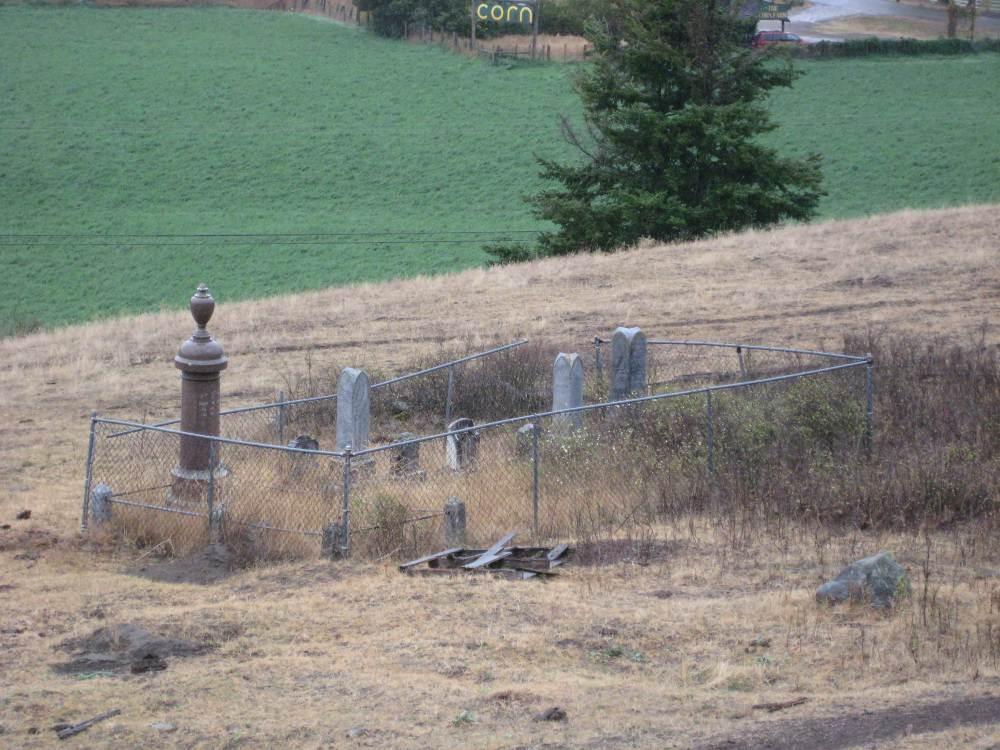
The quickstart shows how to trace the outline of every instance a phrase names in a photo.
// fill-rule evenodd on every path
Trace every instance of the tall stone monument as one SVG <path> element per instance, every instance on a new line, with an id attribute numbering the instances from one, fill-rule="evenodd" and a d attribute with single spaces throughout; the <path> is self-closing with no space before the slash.
<path id="1" fill-rule="evenodd" d="M 176 366 L 181 372 L 181 431 L 189 434 L 181 436 L 178 465 L 172 470 L 171 500 L 183 502 L 199 501 L 205 498 L 205 490 L 212 477 L 212 464 L 216 463 L 214 479 L 223 476 L 227 473 L 213 458 L 212 442 L 193 435 L 219 435 L 220 385 L 221 372 L 227 367 L 228 361 L 224 355 L 222 346 L 208 333 L 206 327 L 215 309 L 215 302 L 206 286 L 201 284 L 190 301 L 190 310 L 197 327 L 193 335 L 182 344 L 174 360 Z"/>
<path id="2" fill-rule="evenodd" d="M 615 330 L 612 339 L 610 400 L 614 401 L 644 395 L 646 390 L 646 337 L 639 328 L 620 327 Z"/>

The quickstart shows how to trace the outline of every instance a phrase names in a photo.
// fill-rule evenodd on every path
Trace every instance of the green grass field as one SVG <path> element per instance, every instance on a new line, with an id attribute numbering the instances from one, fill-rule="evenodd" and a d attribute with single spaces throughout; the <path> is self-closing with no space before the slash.
<path id="1" fill-rule="evenodd" d="M 1 7 L 0 12 L 0 270 L 0 332 L 183 304 L 196 284 L 204 279 L 222 301 L 352 282 L 451 270 L 484 262 L 478 236 L 444 233 L 538 228 L 521 196 L 539 188 L 533 154 L 566 159 L 572 151 L 559 137 L 558 113 L 579 117 L 579 106 L 568 84 L 574 67 L 555 64 L 498 68 L 433 48 L 382 40 L 364 32 L 298 15 L 225 9 L 122 9 Z M 768 137 L 791 153 L 818 150 L 826 159 L 826 217 L 1000 200 L 1000 97 L 996 97 L 1000 55 L 963 58 L 860 60 L 801 63 L 807 72 L 794 89 L 774 96 L 774 110 L 784 129 Z M 10 235 L 247 234 L 324 233 L 321 238 L 207 237 L 94 240 L 83 236 L 14 238 Z M 381 236 L 379 245 L 368 232 L 436 232 L 440 234 Z"/>

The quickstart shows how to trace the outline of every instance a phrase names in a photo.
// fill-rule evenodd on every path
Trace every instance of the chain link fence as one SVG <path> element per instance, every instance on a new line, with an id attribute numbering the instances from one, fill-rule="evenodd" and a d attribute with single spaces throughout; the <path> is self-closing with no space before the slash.
<path id="1" fill-rule="evenodd" d="M 595 366 L 584 390 L 593 403 L 558 411 L 542 411 L 552 400 L 550 353 L 543 348 L 517 351 L 519 343 L 459 363 L 451 362 L 372 386 L 373 447 L 358 451 L 307 450 L 284 445 L 285 439 L 306 428 L 326 437 L 335 421 L 335 396 L 289 401 L 227 412 L 222 437 L 192 436 L 169 427 L 93 417 L 82 525 L 97 521 L 144 545 L 162 544 L 178 554 L 212 541 L 223 541 L 248 560 L 351 553 L 370 558 L 415 557 L 460 539 L 461 546 L 486 547 L 505 533 L 517 532 L 519 542 L 589 541 L 639 535 L 666 516 L 692 509 L 715 493 L 738 494 L 796 472 L 835 465 L 845 456 L 865 453 L 872 435 L 872 362 L 866 358 L 806 351 L 706 342 L 649 341 L 647 395 L 607 403 L 602 341 L 595 340 Z M 196 481 L 186 481 L 175 472 L 182 440 L 207 441 L 211 446 L 211 471 Z M 413 425 L 432 429 L 400 439 L 400 428 Z M 471 420 L 458 429 L 446 429 L 457 415 Z M 514 389 L 497 388 L 498 382 L 518 384 Z"/>

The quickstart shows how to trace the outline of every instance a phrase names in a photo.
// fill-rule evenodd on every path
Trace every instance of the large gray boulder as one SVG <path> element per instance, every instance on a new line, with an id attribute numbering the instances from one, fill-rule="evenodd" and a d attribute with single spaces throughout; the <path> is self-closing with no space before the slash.
<path id="1" fill-rule="evenodd" d="M 869 601 L 873 607 L 883 609 L 891 607 L 898 596 L 910 595 L 910 583 L 906 573 L 889 552 L 882 552 L 875 555 L 851 563 L 833 580 L 823 584 L 817 589 L 816 598 L 819 603 L 834 604 L 850 600 L 855 601 Z"/>

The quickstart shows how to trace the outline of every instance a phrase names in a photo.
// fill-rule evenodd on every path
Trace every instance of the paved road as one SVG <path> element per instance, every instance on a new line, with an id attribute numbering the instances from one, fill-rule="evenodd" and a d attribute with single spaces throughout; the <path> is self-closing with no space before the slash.
<path id="1" fill-rule="evenodd" d="M 810 7 L 797 9 L 790 12 L 791 25 L 787 29 L 800 33 L 807 39 L 819 39 L 811 34 L 812 25 L 835 19 L 851 16 L 891 16 L 939 23 L 943 32 L 946 26 L 946 11 L 942 8 L 925 7 L 896 2 L 892 0 L 812 0 Z M 1000 34 L 1000 17 L 980 15 L 977 21 L 977 31 L 983 34 L 996 35 Z"/>
<path id="2" fill-rule="evenodd" d="M 846 16 L 893 16 L 926 20 L 945 20 L 947 14 L 942 10 L 899 3 L 892 0 L 813 0 L 811 7 L 792 11 L 789 16 L 793 22 L 816 23 Z"/>

